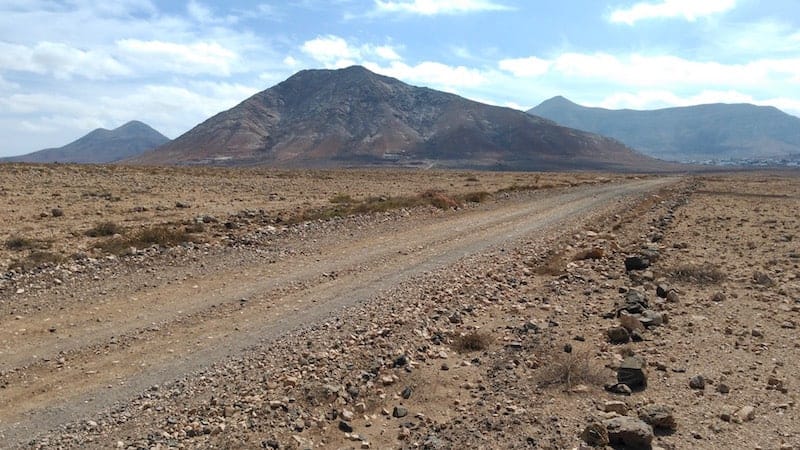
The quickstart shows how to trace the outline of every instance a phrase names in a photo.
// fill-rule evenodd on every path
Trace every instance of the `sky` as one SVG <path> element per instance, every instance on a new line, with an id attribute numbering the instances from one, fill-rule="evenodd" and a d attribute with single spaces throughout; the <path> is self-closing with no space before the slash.
<path id="1" fill-rule="evenodd" d="M 558 94 L 583 105 L 610 108 L 650 109 L 705 103 L 751 103 L 774 106 L 800 117 L 800 0 L 367 0 L 201 0 L 179 1 L 135 0 L 0 0 L 0 157 L 64 145 L 96 128 L 112 129 L 131 120 L 141 120 L 173 139 L 197 124 L 304 69 L 335 69 L 357 64 L 408 83 L 451 92 L 486 103 L 526 110 Z"/>

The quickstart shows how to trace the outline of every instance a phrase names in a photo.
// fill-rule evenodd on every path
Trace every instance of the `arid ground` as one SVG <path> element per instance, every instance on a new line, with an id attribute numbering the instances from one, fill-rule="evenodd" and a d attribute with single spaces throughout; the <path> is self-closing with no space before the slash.
<path id="1" fill-rule="evenodd" d="M 648 423 L 652 448 L 800 448 L 800 418 L 797 411 L 800 308 L 800 221 L 800 177 L 786 172 L 676 176 L 399 171 L 304 171 L 0 165 L 0 263 L 5 271 L 0 281 L 0 448 L 577 448 L 593 440 L 586 427 L 602 427 L 594 443 L 602 446 L 605 424 L 624 417 Z M 628 392 L 616 383 L 632 356 L 642 362 L 646 384 Z M 634 296 L 646 312 L 627 314 Z"/>

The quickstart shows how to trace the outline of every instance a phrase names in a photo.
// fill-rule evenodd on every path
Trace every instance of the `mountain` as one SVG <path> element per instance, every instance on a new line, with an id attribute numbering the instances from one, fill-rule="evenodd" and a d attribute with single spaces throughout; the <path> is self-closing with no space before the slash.
<path id="1" fill-rule="evenodd" d="M 627 145 L 648 155 L 662 159 L 680 161 L 713 159 L 718 160 L 779 158 L 800 152 L 800 118 L 789 115 L 775 108 L 748 104 L 710 104 L 645 111 L 633 110 L 613 110 L 580 106 L 560 96 L 548 100 L 527 112 L 550 119 L 562 125 L 581 129 L 618 139 Z"/>
<path id="2" fill-rule="evenodd" d="M 375 74 L 360 66 L 337 70 L 304 70 L 275 86 L 252 96 L 231 109 L 217 114 L 166 145 L 135 158 L 129 162 L 144 164 L 194 164 L 265 165 L 283 167 L 387 166 L 462 167 L 502 169 L 537 169 L 546 170 L 576 168 L 609 169 L 655 169 L 660 163 L 637 153 L 612 139 L 560 126 L 548 120 L 511 109 L 486 105 L 436 90 L 411 86 L 392 78 Z"/>
<path id="3" fill-rule="evenodd" d="M 48 163 L 54 162 L 69 163 L 105 163 L 114 162 L 133 157 L 164 144 L 170 140 L 149 126 L 139 121 L 131 121 L 113 130 L 97 129 L 73 142 L 62 147 L 45 149 L 24 155 L 2 158 L 3 162 L 25 162 Z"/>

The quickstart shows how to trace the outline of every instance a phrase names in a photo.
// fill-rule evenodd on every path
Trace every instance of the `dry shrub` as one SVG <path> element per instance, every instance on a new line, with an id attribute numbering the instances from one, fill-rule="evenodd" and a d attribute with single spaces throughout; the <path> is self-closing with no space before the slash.
<path id="1" fill-rule="evenodd" d="M 455 199 L 447 195 L 443 192 L 438 190 L 428 190 L 419 195 L 428 203 L 433 206 L 440 209 L 446 209 L 455 208 L 459 206 L 459 202 Z"/>
<path id="2" fill-rule="evenodd" d="M 9 250 L 13 250 L 18 251 L 32 248 L 36 246 L 36 241 L 32 239 L 27 238 L 20 236 L 10 236 L 5 242 L 5 248 Z"/>
<path id="3" fill-rule="evenodd" d="M 97 237 L 112 236 L 122 232 L 121 228 L 114 222 L 108 221 L 96 224 L 93 228 L 86 231 L 86 235 L 90 237 Z"/>
<path id="4" fill-rule="evenodd" d="M 459 353 L 466 353 L 486 350 L 493 340 L 492 336 L 488 333 L 473 331 L 468 333 L 458 336 L 453 339 L 453 348 Z"/>
<path id="5" fill-rule="evenodd" d="M 582 349 L 575 349 L 569 353 L 564 352 L 559 349 L 553 349 L 551 358 L 542 365 L 537 375 L 537 384 L 542 387 L 563 386 L 565 391 L 569 391 L 575 386 L 580 384 L 600 386 L 607 380 L 603 366 L 593 359 L 588 349 Z"/>
<path id="6" fill-rule="evenodd" d="M 43 251 L 34 251 L 25 258 L 21 260 L 16 260 L 9 265 L 9 270 L 18 270 L 27 271 L 46 265 L 56 265 L 64 262 L 66 258 L 60 254 Z"/>
<path id="7" fill-rule="evenodd" d="M 142 229 L 133 235 L 128 237 L 122 237 L 110 239 L 102 243 L 99 247 L 109 253 L 120 255 L 127 253 L 132 246 L 140 249 L 156 245 L 164 247 L 169 247 L 188 242 L 194 242 L 195 240 L 191 235 L 184 230 L 171 229 L 164 226 L 154 226 L 156 227 Z"/>
<path id="8" fill-rule="evenodd" d="M 463 201 L 473 203 L 482 203 L 492 195 L 485 191 L 480 191 L 478 192 L 474 192 L 468 193 L 463 195 Z"/>
<path id="9" fill-rule="evenodd" d="M 598 247 L 594 247 L 589 249 L 583 250 L 579 252 L 573 256 L 573 261 L 592 260 L 602 259 L 605 255 L 605 249 Z"/>
<path id="10" fill-rule="evenodd" d="M 699 265 L 687 264 L 669 270 L 667 274 L 671 280 L 676 281 L 699 283 L 718 283 L 724 281 L 727 277 L 725 273 L 715 266 L 711 265 Z"/>
<path id="11" fill-rule="evenodd" d="M 533 261 L 526 261 L 525 264 L 533 268 L 536 274 L 541 275 L 559 276 L 565 273 L 567 262 L 566 258 L 562 253 L 554 252 L 549 254 L 545 260 L 540 263 Z"/>
<path id="12" fill-rule="evenodd" d="M 328 201 L 333 204 L 350 204 L 355 202 L 355 200 L 348 194 L 338 193 Z"/>

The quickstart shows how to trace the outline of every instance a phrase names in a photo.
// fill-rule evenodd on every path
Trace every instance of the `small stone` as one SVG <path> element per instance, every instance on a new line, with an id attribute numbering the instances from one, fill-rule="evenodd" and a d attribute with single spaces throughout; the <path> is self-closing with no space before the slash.
<path id="1" fill-rule="evenodd" d="M 351 433 L 353 432 L 353 428 L 349 423 L 344 421 L 340 421 L 338 425 L 338 429 L 343 432 L 347 433 Z"/>
<path id="2" fill-rule="evenodd" d="M 651 449 L 651 444 L 654 437 L 652 427 L 646 423 L 636 418 L 626 416 L 622 416 L 606 420 L 603 422 L 607 429 L 610 444 L 622 444 L 627 448 L 635 450 L 642 449 Z"/>
<path id="3" fill-rule="evenodd" d="M 751 406 L 744 406 L 738 410 L 734 415 L 742 421 L 750 421 L 754 420 L 755 416 L 755 408 Z"/>
<path id="4" fill-rule="evenodd" d="M 647 378 L 644 370 L 645 364 L 642 358 L 634 356 L 632 356 L 625 358 L 617 371 L 617 379 L 619 383 L 624 384 L 631 388 L 632 390 L 645 388 L 647 385 Z"/>
<path id="5" fill-rule="evenodd" d="M 632 391 L 630 387 L 625 384 L 621 383 L 606 385 L 605 389 L 609 392 L 622 395 L 631 395 Z"/>
<path id="6" fill-rule="evenodd" d="M 607 429 L 603 424 L 597 423 L 590 423 L 583 431 L 580 436 L 583 441 L 590 446 L 595 447 L 606 447 L 609 443 L 609 437 Z"/>
<path id="7" fill-rule="evenodd" d="M 626 415 L 629 409 L 628 405 L 624 402 L 615 400 L 613 401 L 606 401 L 603 406 L 603 410 L 606 412 L 614 412 L 620 415 Z"/>
<path id="8" fill-rule="evenodd" d="M 751 331 L 751 335 L 754 337 L 763 337 L 763 333 L 760 330 L 756 329 L 752 329 Z"/>
<path id="9" fill-rule="evenodd" d="M 677 424 L 674 417 L 672 409 L 670 407 L 663 405 L 652 404 L 644 406 L 640 409 L 638 415 L 640 419 L 651 426 L 656 429 L 668 430 L 672 431 L 677 429 Z"/>
<path id="10" fill-rule="evenodd" d="M 631 257 L 627 257 L 625 260 L 625 267 L 626 271 L 634 271 L 643 270 L 647 269 L 650 265 L 650 261 L 647 259 L 640 256 L 635 256 Z"/>
<path id="11" fill-rule="evenodd" d="M 413 388 L 406 386 L 401 393 L 402 398 L 404 399 L 408 399 L 412 396 L 413 392 Z"/>
<path id="12" fill-rule="evenodd" d="M 666 300 L 671 303 L 678 303 L 679 301 L 679 296 L 676 290 L 671 290 L 667 293 L 666 298 Z"/>
<path id="13" fill-rule="evenodd" d="M 716 385 L 716 391 L 722 394 L 726 394 L 730 392 L 730 389 L 728 385 L 724 383 L 720 383 Z"/>
<path id="14" fill-rule="evenodd" d="M 392 413 L 392 417 L 399 418 L 400 418 L 404 417 L 408 415 L 408 410 L 405 408 L 401 406 L 395 406 Z"/>
<path id="15" fill-rule="evenodd" d="M 701 390 L 705 389 L 706 382 L 705 381 L 704 377 L 701 375 L 694 375 L 689 381 L 689 387 L 692 389 Z"/>
<path id="16" fill-rule="evenodd" d="M 346 421 L 352 421 L 354 417 L 354 413 L 352 411 L 345 409 L 344 408 L 341 412 L 341 417 Z"/>
<path id="17" fill-rule="evenodd" d="M 630 342 L 630 335 L 628 331 L 625 327 L 620 326 L 618 327 L 614 327 L 607 330 L 607 336 L 610 343 L 615 344 L 624 344 Z"/>
<path id="18" fill-rule="evenodd" d="M 726 297 L 724 293 L 720 292 L 717 292 L 712 295 L 711 300 L 715 302 L 722 302 L 726 300 Z"/>

